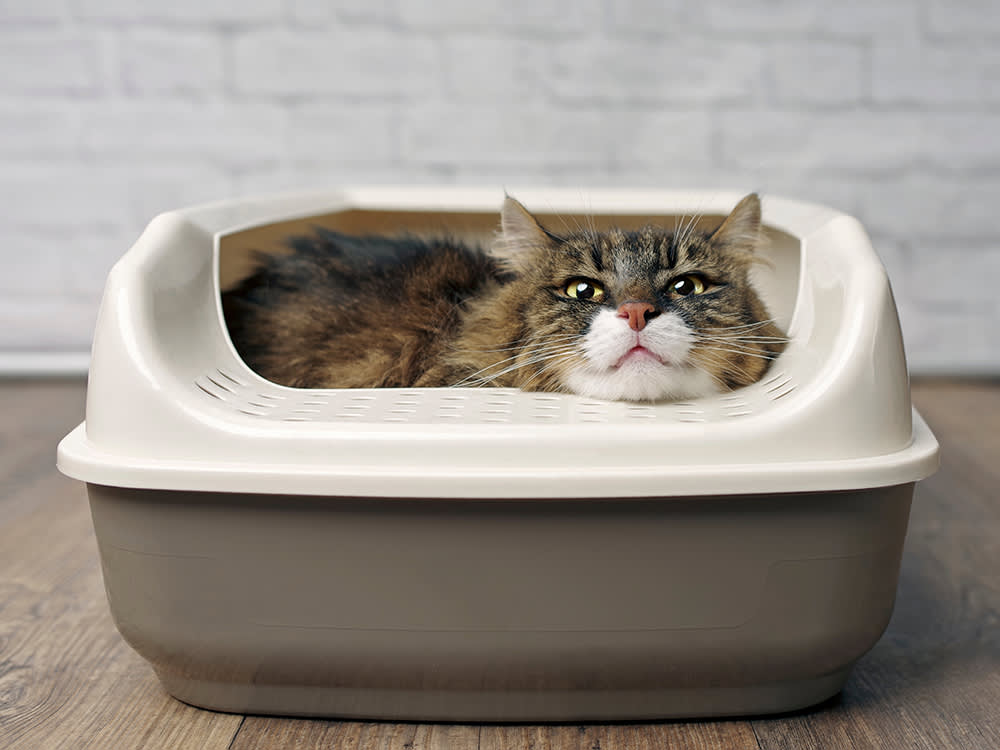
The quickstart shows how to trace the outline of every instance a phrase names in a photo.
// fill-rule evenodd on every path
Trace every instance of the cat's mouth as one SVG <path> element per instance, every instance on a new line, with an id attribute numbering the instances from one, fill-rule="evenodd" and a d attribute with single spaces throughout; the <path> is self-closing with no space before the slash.
<path id="1" fill-rule="evenodd" d="M 613 365 L 613 369 L 619 369 L 624 365 L 630 363 L 655 362 L 661 365 L 668 364 L 663 358 L 644 346 L 637 344 L 630 349 Z"/>

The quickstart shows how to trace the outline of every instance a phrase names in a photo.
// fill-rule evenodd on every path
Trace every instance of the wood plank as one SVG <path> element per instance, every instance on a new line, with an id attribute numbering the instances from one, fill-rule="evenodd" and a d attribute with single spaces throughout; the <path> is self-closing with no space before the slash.
<path id="1" fill-rule="evenodd" d="M 483 727 L 479 750 L 667 750 L 674 749 L 707 750 L 711 748 L 725 748 L 729 750 L 758 750 L 758 744 L 748 722 L 742 721 L 724 722 L 599 724 L 589 724 L 574 726 L 555 726 L 491 725 Z"/>
<path id="2" fill-rule="evenodd" d="M 230 750 L 270 750 L 274 748 L 334 748 L 346 750 L 444 750 L 479 747 L 480 727 L 467 725 L 334 721 L 325 721 L 268 717 L 247 717 Z"/>
<path id="3" fill-rule="evenodd" d="M 653 723 L 561 725 L 496 725 L 364 723 L 247 717 L 232 746 L 232 750 L 263 750 L 274 747 L 317 748 L 337 747 L 352 750 L 452 750 L 463 748 L 478 748 L 482 750 L 625 750 L 664 750 L 671 748 L 746 750 L 758 750 L 758 745 L 748 722 Z"/>
<path id="4" fill-rule="evenodd" d="M 748 722 L 656 723 L 562 725 L 478 725 L 366 723 L 247 717 L 230 750 L 263 750 L 274 747 L 323 748 L 331 747 L 359 750 L 450 750 L 466 748 L 489 750 L 663 750 L 670 748 L 746 750 L 758 750 L 758 745 Z"/>
<path id="5" fill-rule="evenodd" d="M 945 382 L 932 381 L 924 383 L 918 382 L 913 387 L 914 402 L 941 442 L 943 459 L 940 472 L 921 483 L 921 493 L 911 515 L 911 528 L 918 528 L 925 523 L 940 524 L 943 520 L 979 522 L 985 519 L 1000 520 L 1000 503 L 998 499 L 1000 481 L 1000 385 L 989 381 Z"/>
<path id="6" fill-rule="evenodd" d="M 84 417 L 84 391 L 79 380 L 71 381 L 49 381 L 41 383 L 30 381 L 4 381 L 0 387 L 0 504 L 0 524 L 12 522 L 14 517 L 36 504 L 37 500 L 33 495 L 20 493 L 20 503 L 14 496 L 15 487 L 54 473 L 55 443 Z"/>

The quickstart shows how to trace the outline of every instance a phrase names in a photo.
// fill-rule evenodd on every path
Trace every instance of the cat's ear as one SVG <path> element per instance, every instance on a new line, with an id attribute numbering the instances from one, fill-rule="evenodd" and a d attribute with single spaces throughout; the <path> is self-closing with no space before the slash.
<path id="1" fill-rule="evenodd" d="M 761 239 L 761 206 L 759 196 L 755 193 L 751 193 L 740 200 L 732 211 L 722 224 L 711 236 L 710 241 L 719 246 L 751 252 L 759 245 Z"/>
<path id="2" fill-rule="evenodd" d="M 538 222 L 532 214 L 517 200 L 507 194 L 502 208 L 500 227 L 494 247 L 494 254 L 515 268 L 520 264 L 521 260 L 535 251 L 552 246 L 553 238 Z"/>

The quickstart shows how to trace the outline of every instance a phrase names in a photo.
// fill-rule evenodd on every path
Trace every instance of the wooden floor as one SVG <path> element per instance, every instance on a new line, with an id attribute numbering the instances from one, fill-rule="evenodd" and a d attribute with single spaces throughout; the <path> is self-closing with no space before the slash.
<path id="1" fill-rule="evenodd" d="M 943 465 L 938 475 L 920 484 L 912 514 L 894 617 L 884 637 L 859 664 L 841 696 L 825 705 L 794 715 L 749 720 L 556 726 L 448 725 L 295 720 L 219 714 L 188 707 L 166 696 L 147 665 L 119 637 L 109 617 L 83 486 L 59 476 L 54 467 L 55 442 L 82 418 L 84 389 L 80 382 L 0 382 L 0 748 L 42 750 L 98 748 L 133 749 L 370 748 L 408 750 L 431 748 L 577 748 L 584 750 L 691 748 L 756 749 L 859 748 L 1000 749 L 1000 383 L 925 382 L 914 386 L 914 399 L 942 443 Z"/>

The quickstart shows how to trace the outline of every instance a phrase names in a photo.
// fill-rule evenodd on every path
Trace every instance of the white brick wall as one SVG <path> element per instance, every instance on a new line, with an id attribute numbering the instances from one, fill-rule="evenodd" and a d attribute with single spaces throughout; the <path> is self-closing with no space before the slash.
<path id="1" fill-rule="evenodd" d="M 106 271 L 155 213 L 176 206 L 245 194 L 346 183 L 447 183 L 609 185 L 753 189 L 830 203 L 858 216 L 868 228 L 892 274 L 914 371 L 1000 372 L 1000 43 L 1000 4 L 992 0 L 725 0 L 702 4 L 668 0 L 398 0 L 0 0 L 0 353 L 85 351 Z"/>

